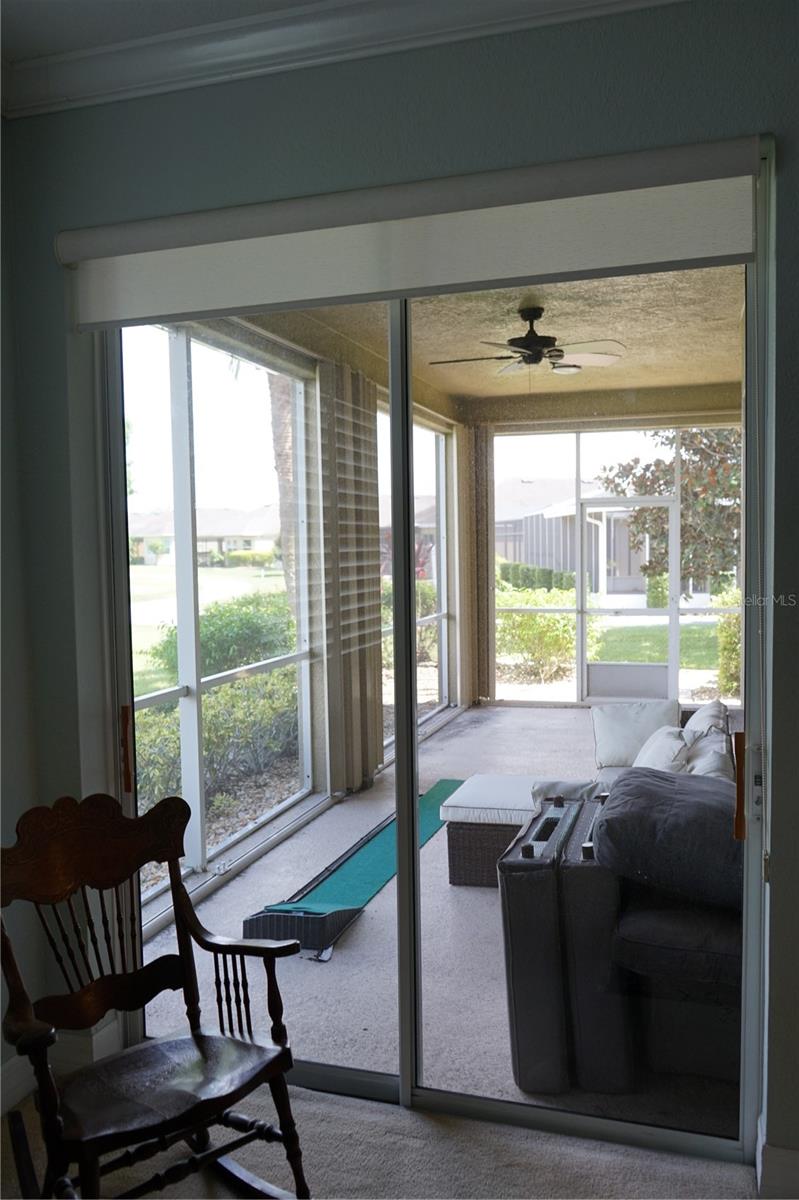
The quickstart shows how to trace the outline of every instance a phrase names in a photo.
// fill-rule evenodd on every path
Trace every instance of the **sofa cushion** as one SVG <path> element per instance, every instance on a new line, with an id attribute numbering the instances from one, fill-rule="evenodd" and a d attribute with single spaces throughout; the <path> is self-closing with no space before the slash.
<path id="1" fill-rule="evenodd" d="M 730 747 L 730 738 L 717 727 L 712 725 L 694 739 L 686 754 L 683 768 L 686 773 L 713 777 L 735 781 L 735 768 Z M 685 732 L 689 737 L 692 731 L 686 727 Z"/>
<path id="2" fill-rule="evenodd" d="M 622 912 L 614 935 L 612 954 L 617 964 L 638 974 L 672 980 L 683 986 L 688 981 L 695 983 L 736 986 L 740 985 L 741 971 L 742 924 L 739 914 L 728 909 L 667 904 L 638 903 Z"/>
<path id="3" fill-rule="evenodd" d="M 625 771 L 629 769 L 628 767 L 610 766 L 599 768 L 596 774 L 596 782 L 602 785 L 601 790 L 607 793 L 617 778 Z"/>
<path id="4" fill-rule="evenodd" d="M 650 736 L 639 751 L 632 765 L 635 768 L 647 768 L 675 772 L 684 771 L 689 748 L 689 742 L 684 735 L 682 729 L 678 727 L 663 726 Z"/>
<path id="5" fill-rule="evenodd" d="M 713 700 L 699 707 L 685 723 L 685 729 L 703 733 L 710 729 L 715 729 L 726 735 L 728 731 L 728 709 L 720 700 Z"/>
<path id="6" fill-rule="evenodd" d="M 742 843 L 733 840 L 735 786 L 727 780 L 633 767 L 617 777 L 593 829 L 595 860 L 618 875 L 699 902 L 741 909 L 743 869 Z"/>
<path id="7" fill-rule="evenodd" d="M 676 726 L 679 720 L 679 706 L 677 700 L 645 700 L 641 701 L 593 705 L 591 711 L 595 742 L 596 767 L 619 766 L 631 766 L 644 743 L 657 729 L 665 725 Z"/>

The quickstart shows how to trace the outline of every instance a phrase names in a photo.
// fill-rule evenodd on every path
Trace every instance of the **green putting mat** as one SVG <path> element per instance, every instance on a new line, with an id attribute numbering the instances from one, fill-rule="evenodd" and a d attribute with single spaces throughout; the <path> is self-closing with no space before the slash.
<path id="1" fill-rule="evenodd" d="M 393 817 L 389 822 L 380 826 L 338 864 L 327 871 L 315 886 L 311 883 L 308 890 L 295 900 L 268 906 L 268 912 L 325 914 L 337 909 L 361 909 L 396 875 L 396 822 Z M 462 780 L 440 780 L 419 798 L 419 846 L 423 846 L 443 825 L 439 815 L 440 805 L 461 786 Z"/>

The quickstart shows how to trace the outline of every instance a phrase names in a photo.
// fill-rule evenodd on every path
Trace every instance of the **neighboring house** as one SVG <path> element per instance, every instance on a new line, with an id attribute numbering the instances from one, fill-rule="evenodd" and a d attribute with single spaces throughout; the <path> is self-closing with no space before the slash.
<path id="1" fill-rule="evenodd" d="M 215 556 L 235 551 L 269 551 L 273 549 L 280 533 L 280 520 L 278 504 L 272 504 L 249 510 L 200 508 L 196 510 L 198 564 L 203 565 Z M 160 556 L 172 557 L 174 553 L 174 521 L 171 509 L 155 512 L 131 513 L 129 517 L 129 535 L 132 557 L 141 557 L 148 563 L 157 561 Z"/>
<path id="2" fill-rule="evenodd" d="M 573 480 L 543 478 L 535 480 L 511 479 L 501 481 L 495 488 L 495 549 L 498 558 L 559 571 L 574 571 L 576 567 L 576 519 Z M 640 569 L 647 555 L 630 547 L 626 517 L 622 514 L 598 510 L 596 517 L 588 519 L 588 543 L 585 549 L 587 573 L 592 591 L 605 590 L 612 593 L 642 593 L 646 589 Z M 609 495 L 598 482 L 582 480 L 581 495 L 584 499 Z"/>

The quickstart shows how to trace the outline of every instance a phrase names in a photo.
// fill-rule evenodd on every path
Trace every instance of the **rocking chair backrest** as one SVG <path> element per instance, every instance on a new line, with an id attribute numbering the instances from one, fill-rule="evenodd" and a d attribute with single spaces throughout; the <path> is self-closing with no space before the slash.
<path id="1" fill-rule="evenodd" d="M 125 818 L 118 802 L 107 794 L 94 794 L 79 802 L 71 797 L 61 797 L 51 808 L 39 807 L 27 811 L 18 822 L 16 845 L 2 849 L 2 908 L 16 900 L 32 901 L 67 992 L 41 998 L 32 1005 L 36 1017 L 59 1029 L 79 1030 L 91 1027 L 110 1010 L 135 1011 L 164 989 L 192 989 L 186 965 L 179 955 L 166 955 L 138 968 L 137 870 L 153 861 L 172 863 L 171 875 L 183 853 L 183 835 L 191 813 L 188 804 L 179 797 L 165 798 L 140 818 Z M 20 978 L 4 930 L 4 975 Z"/>

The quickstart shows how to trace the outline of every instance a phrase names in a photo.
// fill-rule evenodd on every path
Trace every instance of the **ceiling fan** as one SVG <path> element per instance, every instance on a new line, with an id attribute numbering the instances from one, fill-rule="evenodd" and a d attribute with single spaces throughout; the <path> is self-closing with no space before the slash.
<path id="1" fill-rule="evenodd" d="M 519 317 L 530 325 L 527 333 L 518 337 L 512 337 L 503 343 L 484 341 L 480 344 L 503 349 L 510 353 L 495 355 L 432 361 L 429 365 L 442 365 L 469 362 L 510 360 L 497 374 L 503 374 L 539 364 L 546 360 L 554 372 L 561 374 L 575 374 L 585 367 L 603 367 L 612 365 L 624 354 L 626 347 L 617 341 L 607 340 L 569 344 L 559 347 L 555 336 L 541 335 L 535 329 L 533 324 L 543 316 L 543 307 L 523 307 L 519 309 Z"/>

